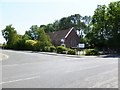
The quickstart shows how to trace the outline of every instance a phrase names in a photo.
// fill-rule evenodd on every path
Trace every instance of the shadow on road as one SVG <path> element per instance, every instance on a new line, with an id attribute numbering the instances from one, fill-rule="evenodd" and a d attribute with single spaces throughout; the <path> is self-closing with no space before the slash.
<path id="1" fill-rule="evenodd" d="M 104 58 L 120 58 L 120 54 L 107 54 L 109 55 L 101 56 Z"/>

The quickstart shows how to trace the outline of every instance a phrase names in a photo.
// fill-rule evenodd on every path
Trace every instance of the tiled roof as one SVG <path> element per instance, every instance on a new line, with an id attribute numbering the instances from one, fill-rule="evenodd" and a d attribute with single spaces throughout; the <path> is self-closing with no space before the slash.
<path id="1" fill-rule="evenodd" d="M 52 41 L 55 41 L 53 40 L 58 41 L 65 38 L 65 37 L 69 32 L 71 29 L 68 29 L 66 30 L 57 31 L 53 32 L 49 32 L 48 34 L 50 37 Z"/>

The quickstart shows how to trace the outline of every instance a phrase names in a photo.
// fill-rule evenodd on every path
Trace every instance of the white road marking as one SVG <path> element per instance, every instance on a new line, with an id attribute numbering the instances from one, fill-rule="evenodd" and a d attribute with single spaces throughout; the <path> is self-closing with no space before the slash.
<path id="1" fill-rule="evenodd" d="M 41 76 L 34 76 L 36 77 L 32 77 L 20 79 L 9 81 L 4 82 L 0 83 L 1 84 L 11 83 L 21 81 L 28 80 L 40 77 Z"/>
<path id="2" fill-rule="evenodd" d="M 17 64 L 6 65 L 2 65 L 2 67 L 11 67 L 18 66 L 27 65 L 38 64 L 40 63 L 36 62 L 34 63 L 29 63 Z"/>

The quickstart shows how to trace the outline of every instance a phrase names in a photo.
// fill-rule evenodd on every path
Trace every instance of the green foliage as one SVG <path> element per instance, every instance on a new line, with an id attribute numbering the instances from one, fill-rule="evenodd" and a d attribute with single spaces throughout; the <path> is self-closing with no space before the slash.
<path id="1" fill-rule="evenodd" d="M 30 45 L 27 45 L 30 47 L 28 48 L 26 45 L 27 49 L 28 49 L 33 48 L 31 50 L 40 51 L 50 51 L 48 47 L 50 47 L 52 45 L 50 40 L 48 36 L 46 34 L 44 30 L 41 28 L 45 27 L 43 25 L 40 29 L 38 26 L 34 25 L 31 27 L 31 30 L 27 31 L 26 32 L 23 39 L 26 41 L 27 40 L 31 40 L 31 39 L 38 42 L 34 43 L 34 46 L 34 48 L 33 46 L 31 43 L 33 43 L 33 42 L 30 43 Z"/>
<path id="2" fill-rule="evenodd" d="M 46 46 L 43 50 L 45 52 L 50 52 L 50 47 Z"/>
<path id="3" fill-rule="evenodd" d="M 0 44 L 0 48 L 4 47 L 2 46 L 4 45 Z"/>
<path id="4" fill-rule="evenodd" d="M 68 50 L 67 54 L 74 55 L 76 54 L 76 51 L 72 49 L 68 49 L 67 52 Z"/>
<path id="5" fill-rule="evenodd" d="M 34 47 L 36 43 L 37 45 L 37 41 L 33 40 L 26 40 L 25 44 L 26 46 L 26 50 L 34 50 Z"/>
<path id="6" fill-rule="evenodd" d="M 57 49 L 57 53 L 66 54 L 67 50 L 68 49 L 63 46 L 57 46 L 56 51 Z"/>
<path id="7" fill-rule="evenodd" d="M 18 50 L 26 50 L 26 48 L 25 41 L 21 39 L 19 40 L 18 40 L 14 46 L 15 49 Z"/>
<path id="8" fill-rule="evenodd" d="M 102 48 L 108 48 L 112 50 L 120 51 L 120 47 L 119 49 L 120 43 L 120 37 L 119 39 L 120 35 L 120 12 L 119 14 L 120 10 L 120 1 L 115 1 L 117 2 L 111 2 L 108 6 L 102 5 L 98 5 L 97 9 L 96 9 L 92 18 L 93 19 L 91 23 L 90 25 L 89 23 L 89 27 L 90 27 L 88 31 L 86 33 L 87 36 L 86 36 L 89 40 L 89 44 L 94 47 L 97 46 L 95 47 Z"/>
<path id="9" fill-rule="evenodd" d="M 31 39 L 31 37 L 27 35 L 23 35 L 22 37 L 22 35 L 18 35 L 19 37 L 19 38 L 14 45 L 14 49 L 19 50 L 27 50 L 27 48 L 26 41 Z"/>
<path id="10" fill-rule="evenodd" d="M 47 34 L 47 32 L 51 32 L 55 30 L 54 26 L 52 25 L 54 24 L 48 24 L 46 25 L 41 25 L 40 28 L 43 29 Z"/>
<path id="11" fill-rule="evenodd" d="M 7 44 L 4 43 L 2 46 L 2 49 L 7 49 Z"/>
<path id="12" fill-rule="evenodd" d="M 50 47 L 52 45 L 50 40 L 48 36 L 46 34 L 43 29 L 39 29 L 38 32 L 38 40 L 40 43 L 40 48 L 43 52 L 45 49 L 45 47 Z"/>
<path id="13" fill-rule="evenodd" d="M 57 46 L 56 49 L 57 53 L 63 54 L 67 54 L 74 55 L 76 54 L 76 50 L 75 50 L 68 48 L 67 48 L 63 46 Z"/>
<path id="14" fill-rule="evenodd" d="M 83 43 L 85 43 L 87 48 L 92 48 L 97 47 L 98 49 L 105 48 L 119 52 L 120 52 L 120 1 L 115 1 L 117 2 L 111 2 L 108 6 L 102 5 L 98 5 L 98 6 L 94 12 L 94 14 L 92 17 L 92 21 L 90 16 L 82 16 L 79 14 L 72 15 L 67 17 L 64 17 L 59 20 L 57 20 L 54 22 L 46 25 L 42 25 L 39 27 L 36 25 L 32 25 L 30 28 L 30 30 L 26 31 L 24 35 L 18 35 L 17 32 L 13 26 L 11 25 L 6 26 L 6 28 L 2 30 L 2 34 L 6 41 L 6 44 L 3 45 L 3 47 L 8 49 L 27 50 L 44 51 L 48 51 L 52 52 L 56 50 L 58 54 L 59 53 L 64 53 L 68 50 L 65 47 L 59 46 L 56 48 L 54 46 L 53 47 L 49 38 L 46 34 L 45 32 L 50 32 L 67 29 L 73 27 L 78 30 L 80 30 L 82 29 L 86 36 L 84 37 L 86 38 L 81 38 L 80 42 Z M 98 54 L 96 50 L 90 49 L 90 50 L 88 49 L 86 54 L 91 55 Z M 74 50 L 69 49 L 68 52 L 68 54 L 74 54 Z"/>
<path id="15" fill-rule="evenodd" d="M 7 45 L 5 47 L 9 49 L 14 49 L 14 46 L 19 39 L 19 36 L 16 31 L 14 27 L 11 26 L 13 25 L 9 25 L 7 26 L 6 27 L 6 28 L 2 30 L 2 34 L 6 41 Z"/>
<path id="16" fill-rule="evenodd" d="M 85 51 L 85 55 L 99 55 L 99 51 L 96 49 L 86 49 Z"/>
<path id="17" fill-rule="evenodd" d="M 37 40 L 38 38 L 38 32 L 36 31 L 40 28 L 36 25 L 32 25 L 30 28 L 30 30 L 25 32 L 25 36 L 26 35 L 30 36 L 32 40 Z"/>
<path id="18" fill-rule="evenodd" d="M 45 25 L 41 25 L 40 28 L 44 30 L 46 32 L 52 32 L 62 30 L 68 29 L 72 27 L 73 27 L 79 30 L 81 29 L 85 30 L 90 22 L 91 20 L 91 16 L 82 16 L 79 14 L 74 14 L 76 15 L 67 16 L 69 17 L 64 17 L 59 20 L 55 20 L 57 21 L 53 22 L 53 25 L 52 23 Z"/>
<path id="19" fill-rule="evenodd" d="M 54 46 L 50 46 L 50 52 L 55 52 L 56 51 L 56 47 Z"/>
<path id="20" fill-rule="evenodd" d="M 34 51 L 42 51 L 40 47 L 40 41 L 37 41 L 36 45 L 35 43 L 34 46 Z"/>

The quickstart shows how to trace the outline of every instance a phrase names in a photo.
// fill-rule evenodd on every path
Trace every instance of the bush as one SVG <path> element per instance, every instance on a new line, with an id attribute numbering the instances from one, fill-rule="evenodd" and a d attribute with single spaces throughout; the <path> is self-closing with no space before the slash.
<path id="1" fill-rule="evenodd" d="M 46 52 L 50 52 L 50 47 L 46 47 L 48 46 L 44 47 L 45 48 L 41 51 Z"/>
<path id="2" fill-rule="evenodd" d="M 68 49 L 63 46 L 57 46 L 56 51 L 57 49 L 57 53 L 66 54 L 67 50 Z"/>
<path id="3" fill-rule="evenodd" d="M 19 39 L 21 40 L 19 40 L 15 43 L 14 48 L 16 50 L 26 50 L 27 47 L 25 43 L 25 40 Z"/>
<path id="4" fill-rule="evenodd" d="M 99 51 L 96 49 L 86 49 L 85 51 L 85 55 L 99 55 Z"/>
<path id="5" fill-rule="evenodd" d="M 56 47 L 54 46 L 50 46 L 50 52 L 55 52 L 56 51 Z"/>
<path id="6" fill-rule="evenodd" d="M 7 49 L 7 44 L 3 44 L 2 47 L 2 49 Z"/>
<path id="7" fill-rule="evenodd" d="M 76 54 L 76 51 L 72 49 L 68 49 L 68 50 L 67 54 L 74 55 Z"/>
<path id="8" fill-rule="evenodd" d="M 25 45 L 26 45 L 26 49 L 29 50 L 34 50 L 34 47 L 36 43 L 37 45 L 37 41 L 33 40 L 26 40 Z"/>

